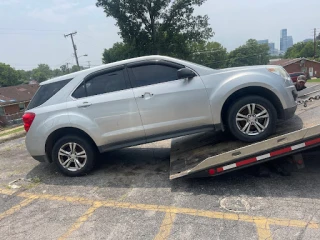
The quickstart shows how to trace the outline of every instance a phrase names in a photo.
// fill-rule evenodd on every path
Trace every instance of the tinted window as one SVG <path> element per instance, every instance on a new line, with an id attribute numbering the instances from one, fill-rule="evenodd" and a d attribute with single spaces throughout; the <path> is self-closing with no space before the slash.
<path id="1" fill-rule="evenodd" d="M 32 109 L 37 107 L 43 104 L 47 101 L 63 88 L 65 85 L 71 81 L 71 79 L 67 79 L 69 80 L 64 80 L 47 84 L 45 85 L 40 86 L 40 87 L 33 98 L 29 104 L 27 110 Z"/>
<path id="2" fill-rule="evenodd" d="M 72 95 L 73 97 L 78 99 L 79 98 L 87 97 L 86 96 L 86 92 L 84 84 L 81 84 L 75 91 Z"/>
<path id="3" fill-rule="evenodd" d="M 177 74 L 177 72 L 178 68 L 176 68 L 164 65 L 144 65 L 142 66 L 134 67 L 132 68 L 132 72 L 134 76 L 133 83 L 134 87 L 138 87 L 155 84 L 171 81 L 176 80 L 178 79 Z"/>
<path id="4" fill-rule="evenodd" d="M 127 89 L 126 82 L 124 76 L 123 70 L 119 70 L 117 71 L 101 74 L 92 78 L 88 80 L 87 80 L 85 84 L 81 84 L 73 94 L 72 96 L 76 98 L 81 98 L 87 96 L 92 96 L 118 91 Z"/>

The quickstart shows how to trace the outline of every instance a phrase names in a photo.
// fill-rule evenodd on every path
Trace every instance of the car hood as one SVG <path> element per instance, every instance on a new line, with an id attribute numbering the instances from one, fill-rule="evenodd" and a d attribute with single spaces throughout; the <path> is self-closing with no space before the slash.
<path id="1" fill-rule="evenodd" d="M 270 65 L 259 65 L 257 66 L 249 66 L 235 67 L 222 69 L 215 71 L 218 72 L 225 72 L 240 71 L 251 70 L 264 69 L 268 67 L 270 67 Z"/>

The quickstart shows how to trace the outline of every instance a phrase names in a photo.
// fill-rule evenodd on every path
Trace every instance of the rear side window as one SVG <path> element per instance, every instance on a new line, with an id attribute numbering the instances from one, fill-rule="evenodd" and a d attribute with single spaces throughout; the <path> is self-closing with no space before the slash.
<path id="1" fill-rule="evenodd" d="M 118 70 L 110 72 L 99 74 L 81 84 L 72 95 L 75 98 L 80 98 L 104 94 L 123 90 L 128 89 L 124 75 L 124 74 L 123 70 Z"/>
<path id="2" fill-rule="evenodd" d="M 27 110 L 32 109 L 37 107 L 43 104 L 47 101 L 63 88 L 66 84 L 70 82 L 73 79 L 67 79 L 69 80 L 64 80 L 47 84 L 45 85 L 40 86 L 40 87 L 33 98 L 29 104 Z"/>
<path id="3" fill-rule="evenodd" d="M 133 83 L 134 87 L 138 87 L 156 84 L 166 82 L 173 81 L 178 79 L 177 72 L 178 68 L 176 68 L 169 66 L 157 64 L 153 64 L 151 65 L 144 65 L 132 68 L 132 72 L 134 76 Z"/>

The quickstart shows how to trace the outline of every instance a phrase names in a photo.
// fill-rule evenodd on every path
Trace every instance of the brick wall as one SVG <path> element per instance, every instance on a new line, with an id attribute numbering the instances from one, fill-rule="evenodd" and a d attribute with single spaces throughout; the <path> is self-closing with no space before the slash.
<path id="1" fill-rule="evenodd" d="M 313 62 L 309 61 L 306 61 L 304 65 L 304 66 L 301 67 L 300 64 L 300 62 L 291 64 L 287 66 L 284 67 L 288 73 L 298 72 L 302 72 L 304 67 L 305 67 L 307 75 L 308 73 L 309 75 L 309 68 L 312 67 L 313 69 L 313 77 L 315 77 L 320 78 L 320 63 Z"/>
<path id="2" fill-rule="evenodd" d="M 19 104 L 15 104 L 15 105 L 4 106 L 5 114 L 8 115 L 16 114 L 16 113 L 20 112 L 19 109 Z"/>
<path id="3" fill-rule="evenodd" d="M 4 126 L 8 124 L 12 121 L 17 119 L 21 119 L 24 113 L 24 111 L 20 111 L 19 104 L 12 104 L 14 105 L 4 106 L 3 106 L 5 113 L 5 115 L 4 116 L 0 116 L 0 126 Z M 24 102 L 25 108 L 28 106 L 29 102 Z"/>

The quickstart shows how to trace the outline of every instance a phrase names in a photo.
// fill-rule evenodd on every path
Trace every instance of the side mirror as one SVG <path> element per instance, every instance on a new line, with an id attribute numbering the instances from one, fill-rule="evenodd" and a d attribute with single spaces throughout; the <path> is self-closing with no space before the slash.
<path id="1" fill-rule="evenodd" d="M 187 68 L 183 68 L 181 69 L 180 69 L 177 71 L 178 79 L 191 79 L 195 77 L 196 75 L 193 71 Z"/>

